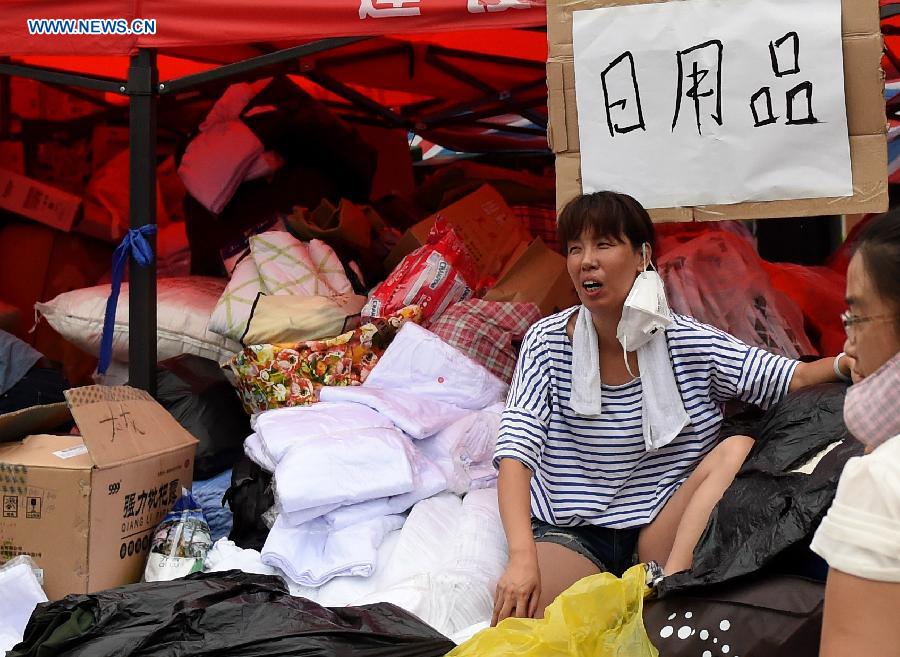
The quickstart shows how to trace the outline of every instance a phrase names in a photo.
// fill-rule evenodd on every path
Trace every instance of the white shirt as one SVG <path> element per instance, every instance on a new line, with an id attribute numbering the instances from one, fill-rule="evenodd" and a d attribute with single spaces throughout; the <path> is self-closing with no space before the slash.
<path id="1" fill-rule="evenodd" d="M 900 583 L 900 434 L 877 447 L 871 454 L 849 459 L 841 476 L 834 502 L 812 541 L 811 548 L 828 562 L 829 566 L 847 574 L 876 581 Z"/>

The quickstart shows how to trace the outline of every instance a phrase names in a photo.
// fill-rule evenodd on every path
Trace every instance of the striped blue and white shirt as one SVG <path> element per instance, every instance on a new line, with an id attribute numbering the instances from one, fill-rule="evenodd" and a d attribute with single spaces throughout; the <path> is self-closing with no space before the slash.
<path id="1" fill-rule="evenodd" d="M 642 431 L 642 389 L 640 377 L 620 386 L 602 385 L 602 414 L 598 419 L 579 416 L 570 408 L 572 349 L 565 325 L 578 306 L 536 322 L 526 334 L 502 419 L 494 460 L 495 467 L 504 457 L 519 460 L 534 472 L 531 482 L 531 515 L 556 526 L 590 524 L 614 528 L 640 527 L 651 522 L 673 494 L 718 441 L 724 402 L 736 398 L 766 408 L 786 395 L 797 362 L 745 344 L 730 335 L 686 316 L 676 315 L 665 333 L 676 380 L 690 422 L 672 442 L 656 451 L 647 452 Z"/>

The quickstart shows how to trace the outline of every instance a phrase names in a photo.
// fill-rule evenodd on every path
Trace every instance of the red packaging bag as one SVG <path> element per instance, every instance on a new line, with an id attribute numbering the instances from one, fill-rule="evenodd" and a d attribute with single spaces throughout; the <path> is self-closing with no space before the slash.
<path id="1" fill-rule="evenodd" d="M 846 336 L 839 316 L 846 308 L 845 296 L 846 276 L 827 267 L 806 266 L 790 263 L 771 263 L 763 261 L 762 265 L 767 272 L 774 288 L 791 298 L 802 311 L 808 334 L 821 353 L 825 355 L 835 354 L 842 351 Z"/>
<path id="2" fill-rule="evenodd" d="M 445 221 L 438 220 L 430 232 L 427 243 L 402 259 L 386 280 L 372 291 L 362 313 L 364 317 L 385 317 L 408 305 L 419 305 L 423 311 L 423 324 L 439 316 L 452 304 L 473 297 L 478 284 L 477 267 L 461 239 Z"/>

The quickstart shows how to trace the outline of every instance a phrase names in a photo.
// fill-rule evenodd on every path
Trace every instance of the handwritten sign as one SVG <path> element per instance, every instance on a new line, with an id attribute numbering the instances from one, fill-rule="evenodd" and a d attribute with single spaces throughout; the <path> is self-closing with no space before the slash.
<path id="1" fill-rule="evenodd" d="M 853 190 L 844 87 L 840 0 L 689 0 L 574 11 L 572 32 L 581 158 L 582 185 L 585 192 L 608 189 L 630 193 L 649 208 L 660 208 L 780 200 L 852 196 Z"/>

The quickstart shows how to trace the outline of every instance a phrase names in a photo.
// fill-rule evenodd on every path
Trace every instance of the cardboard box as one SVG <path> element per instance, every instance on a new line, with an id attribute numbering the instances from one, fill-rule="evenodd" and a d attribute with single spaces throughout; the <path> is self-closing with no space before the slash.
<path id="1" fill-rule="evenodd" d="M 89 141 L 85 138 L 70 141 L 65 143 L 57 141 L 45 141 L 37 144 L 35 157 L 31 160 L 28 171 L 32 177 L 56 188 L 79 196 L 83 194 L 91 174 L 91 169 L 89 161 Z"/>
<path id="2" fill-rule="evenodd" d="M 81 208 L 81 197 L 63 191 L 8 170 L 0 169 L 0 208 L 45 224 L 59 230 L 69 232 L 75 222 Z"/>
<path id="3" fill-rule="evenodd" d="M 0 167 L 18 174 L 25 174 L 24 144 L 20 141 L 0 141 Z"/>
<path id="4" fill-rule="evenodd" d="M 530 245 L 523 244 L 514 256 L 510 264 L 501 275 L 496 285 L 485 295 L 485 299 L 490 301 L 536 303 L 544 317 L 580 303 L 567 269 L 565 257 L 550 249 L 540 238 L 536 238 Z"/>
<path id="5" fill-rule="evenodd" d="M 130 144 L 130 133 L 128 127 L 123 127 L 104 125 L 96 125 L 93 130 L 91 142 L 91 164 L 94 172 L 122 151 L 128 149 Z"/>
<path id="6" fill-rule="evenodd" d="M 531 236 L 497 191 L 487 184 L 415 225 L 406 232 L 386 259 L 385 264 L 389 269 L 395 268 L 402 258 L 426 243 L 431 229 L 439 216 L 445 218 L 467 247 L 477 265 L 481 278 L 497 280 L 522 244 L 530 242 Z"/>
<path id="7" fill-rule="evenodd" d="M 648 211 L 655 222 L 790 217 L 880 212 L 888 209 L 886 134 L 883 73 L 881 69 L 881 39 L 878 2 L 874 0 L 842 0 L 842 28 L 845 87 L 853 185 L 853 197 L 844 197 L 744 203 L 727 205 L 653 209 Z M 561 209 L 570 199 L 581 193 L 580 156 L 572 40 L 572 12 L 616 5 L 627 5 L 666 0 L 547 0 L 549 52 L 547 70 L 549 115 L 548 140 L 556 156 L 557 208 Z"/>
<path id="8" fill-rule="evenodd" d="M 82 90 L 79 97 L 66 91 L 32 79 L 13 76 L 11 80 L 11 113 L 20 119 L 27 120 L 64 121 L 85 117 L 99 112 L 106 106 L 103 100 L 103 91 Z M 94 96 L 94 103 L 84 98 L 88 96 Z"/>
<path id="9" fill-rule="evenodd" d="M 31 555 L 43 571 L 44 589 L 51 600 L 73 593 L 91 592 L 140 581 L 153 532 L 184 487 L 190 488 L 196 440 L 146 392 L 128 387 L 87 386 L 66 391 L 67 403 L 35 407 L 0 416 L 0 490 L 3 502 L 0 520 L 0 563 L 20 554 Z M 41 433 L 74 418 L 81 435 L 54 436 Z"/>

